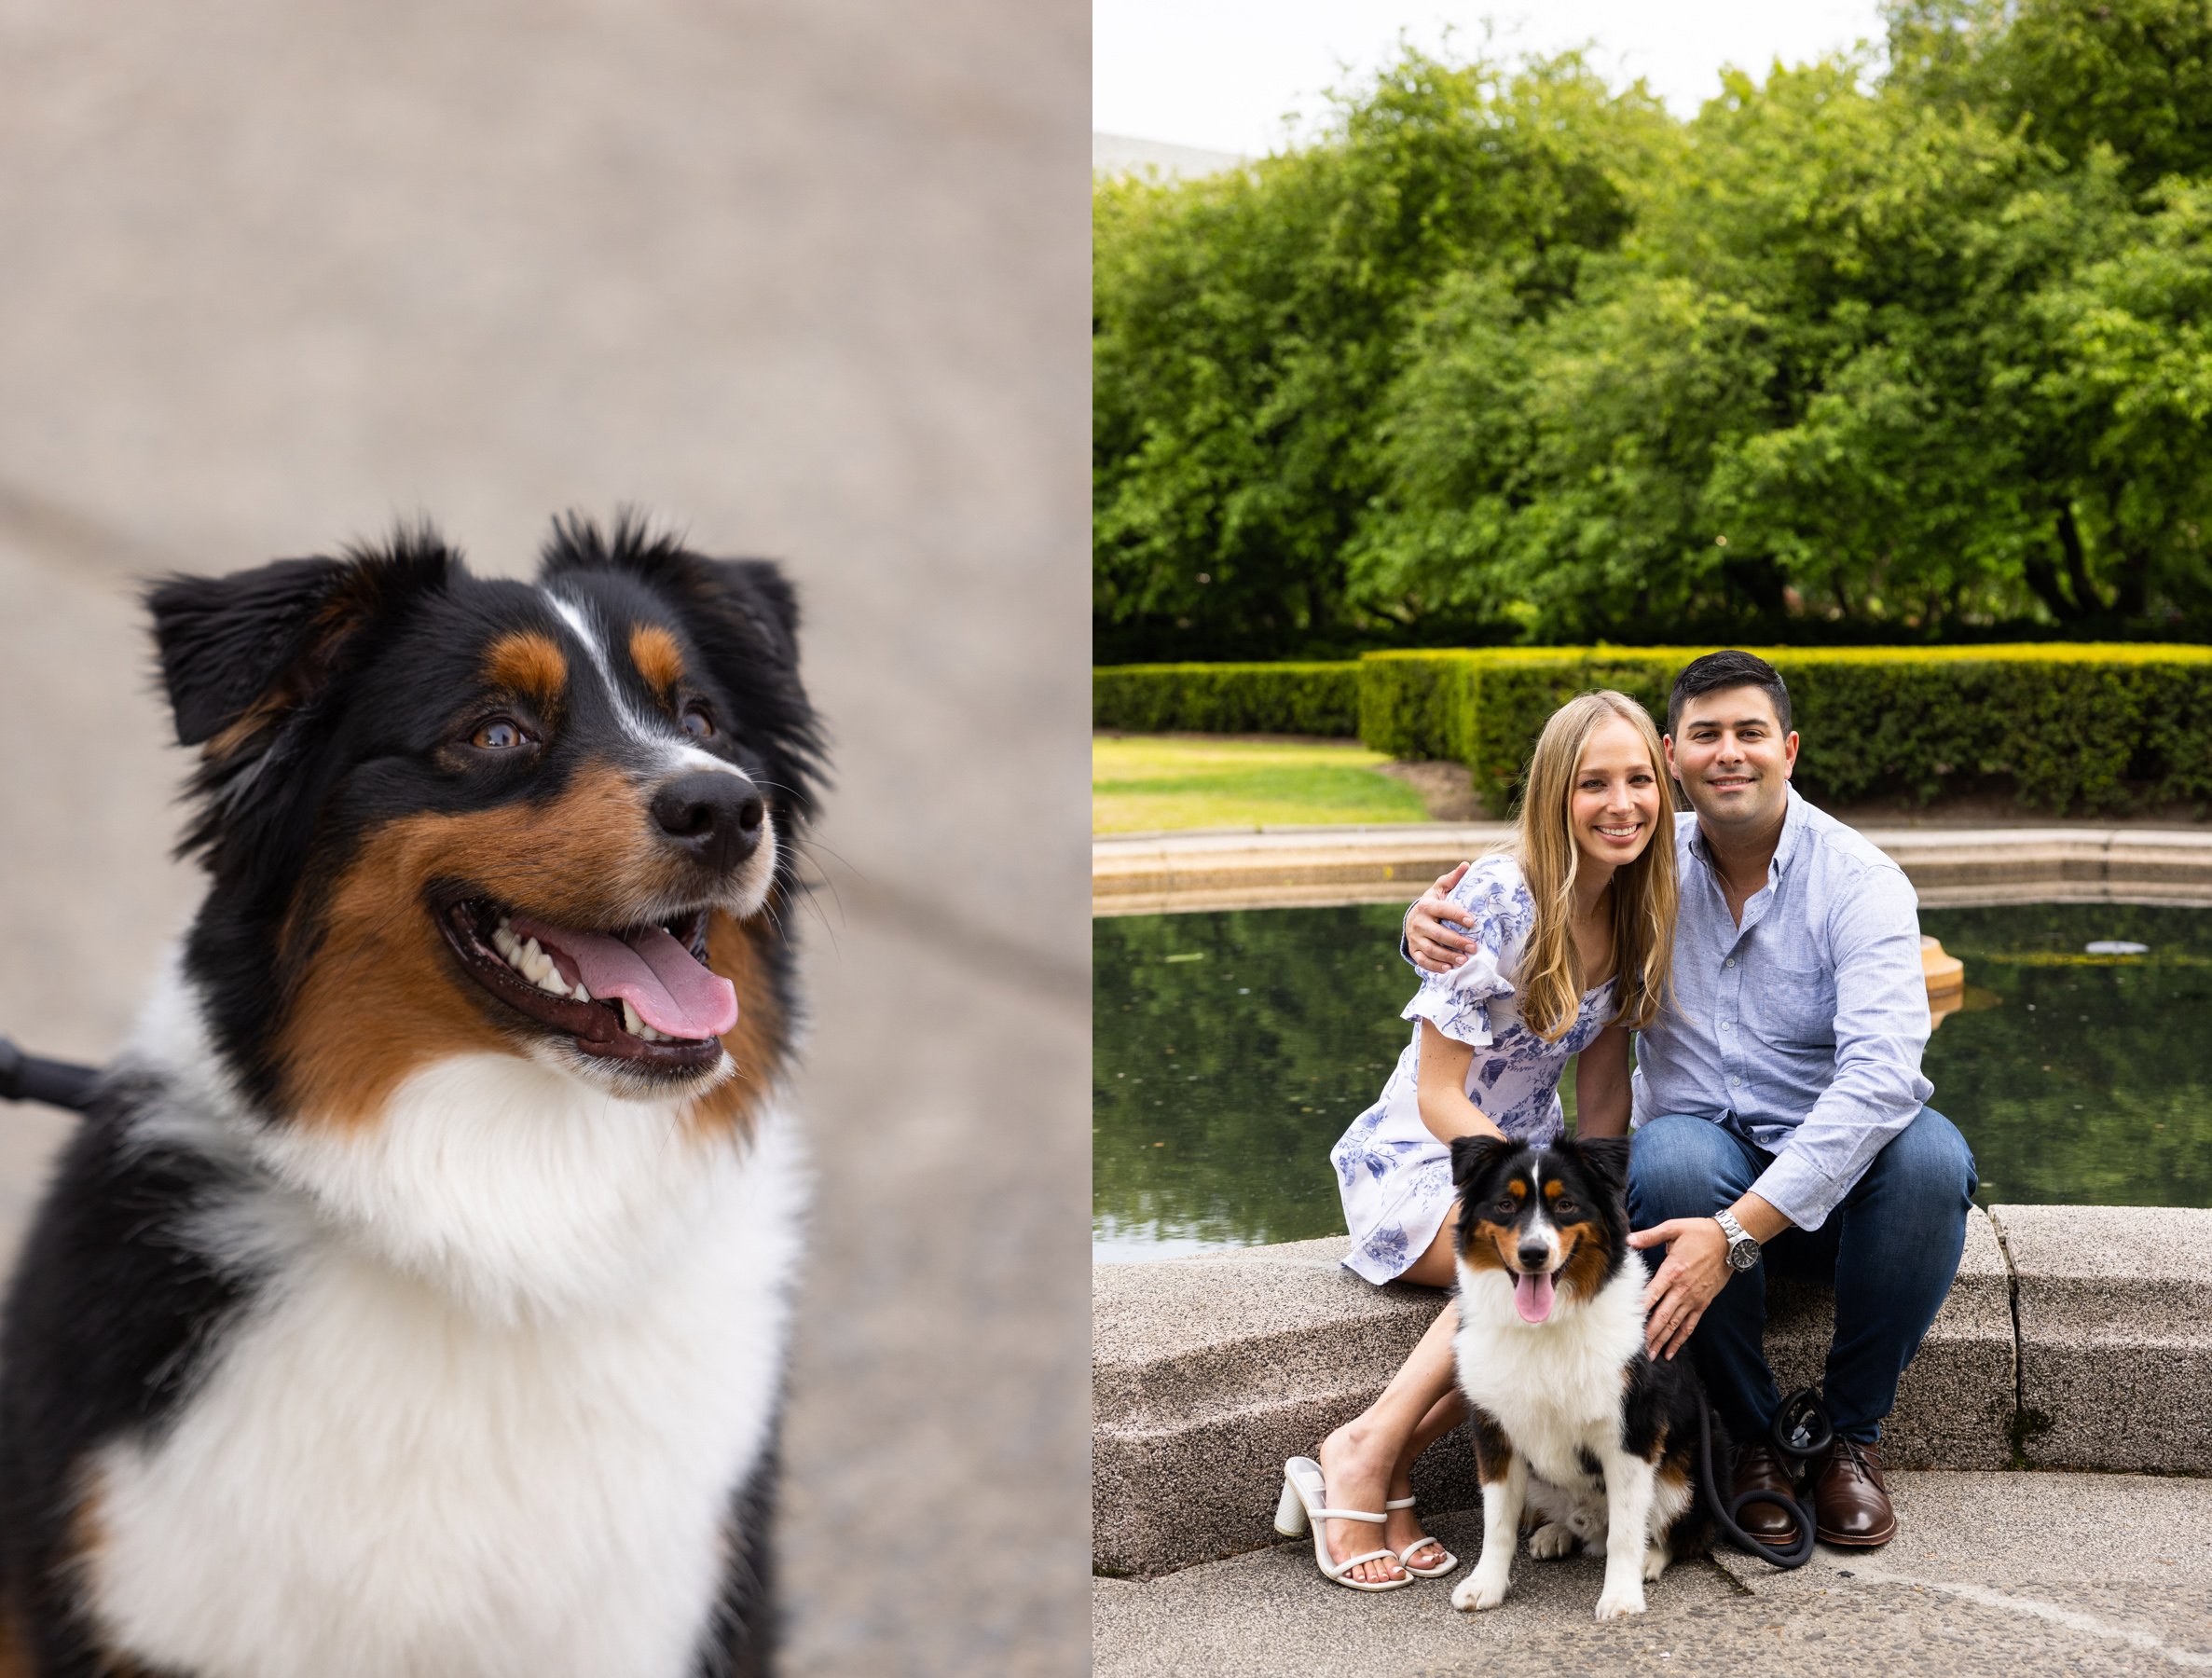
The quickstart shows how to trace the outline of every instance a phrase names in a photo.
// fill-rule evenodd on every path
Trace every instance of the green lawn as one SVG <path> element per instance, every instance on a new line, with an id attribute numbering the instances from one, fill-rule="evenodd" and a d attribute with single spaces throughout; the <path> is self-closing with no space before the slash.
<path id="1" fill-rule="evenodd" d="M 1271 825 L 1421 822 L 1428 818 L 1423 801 L 1415 790 L 1377 772 L 1389 758 L 1353 744 L 1270 741 L 1188 736 L 1093 736 L 1093 832 L 1099 833 Z"/>

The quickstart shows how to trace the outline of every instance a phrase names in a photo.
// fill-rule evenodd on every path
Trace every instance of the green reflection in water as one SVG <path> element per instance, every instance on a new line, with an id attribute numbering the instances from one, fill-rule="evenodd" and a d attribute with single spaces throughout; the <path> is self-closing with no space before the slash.
<path id="1" fill-rule="evenodd" d="M 1349 1121 L 1375 1098 L 1409 1030 L 1397 1017 L 1411 984 L 1393 949 L 1400 909 L 1380 906 L 1106 918 L 1094 922 L 1094 1253 L 1100 1259 L 1332 1235 L 1343 1228 L 1326 1150 Z M 1957 1122 L 1977 1154 L 1985 1203 L 2212 1205 L 2212 911 L 2125 905 L 2033 905 L 1923 911 L 1922 927 L 1965 962 L 1970 1007 L 1942 1023 L 1924 1060 L 1937 1107 Z M 2144 956 L 2088 956 L 2093 940 L 2148 944 Z"/>

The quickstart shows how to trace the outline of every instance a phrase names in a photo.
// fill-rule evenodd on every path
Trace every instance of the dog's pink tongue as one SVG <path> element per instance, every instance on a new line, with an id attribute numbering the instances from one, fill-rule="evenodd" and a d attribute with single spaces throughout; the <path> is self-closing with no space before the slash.
<path id="1" fill-rule="evenodd" d="M 657 927 L 618 937 L 553 926 L 518 914 L 511 922 L 516 934 L 568 957 L 595 999 L 627 998 L 644 1023 L 671 1037 L 698 1039 L 721 1036 L 736 1024 L 739 1009 L 733 983 L 701 965 L 671 934 Z"/>
<path id="2" fill-rule="evenodd" d="M 1515 1286 L 1515 1302 L 1519 1314 L 1525 1321 L 1532 1324 L 1542 1323 L 1546 1319 L 1554 1302 L 1554 1283 L 1551 1274 L 1518 1274 Z"/>

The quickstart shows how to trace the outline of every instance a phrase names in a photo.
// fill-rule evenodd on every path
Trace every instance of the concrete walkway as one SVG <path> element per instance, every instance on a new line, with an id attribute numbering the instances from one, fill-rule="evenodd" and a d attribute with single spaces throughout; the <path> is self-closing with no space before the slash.
<path id="1" fill-rule="evenodd" d="M 1642 1618 L 1600 1624 L 1592 1616 L 1603 1563 L 1580 1557 L 1550 1564 L 1517 1558 L 1513 1592 L 1501 1608 L 1477 1616 L 1453 1612 L 1448 1598 L 1479 1547 L 1479 1518 L 1471 1511 L 1437 1519 L 1431 1528 L 1463 1559 L 1460 1574 L 1382 1595 L 1362 1595 L 1324 1583 L 1306 1544 L 1289 1545 L 1142 1582 L 1094 1582 L 1094 1671 L 1102 1678 L 1203 1673 L 1210 1678 L 1375 1678 L 1481 1671 L 1616 1677 L 1627 1673 L 2164 1674 L 2212 1668 L 2212 1480 L 2129 1476 L 1932 1472 L 1891 1475 L 1901 1535 L 1879 1552 L 1820 1551 L 1807 1568 L 1789 1574 L 1725 1549 L 1713 1561 L 1683 1563 L 1648 1589 Z"/>

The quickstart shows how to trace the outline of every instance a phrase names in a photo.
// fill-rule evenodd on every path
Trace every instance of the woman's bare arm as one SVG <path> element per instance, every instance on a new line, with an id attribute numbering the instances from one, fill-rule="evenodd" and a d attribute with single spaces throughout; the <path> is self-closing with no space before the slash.
<path id="1" fill-rule="evenodd" d="M 1476 1135 L 1502 1136 L 1503 1133 L 1465 1094 L 1465 1080 L 1474 1052 L 1473 1046 L 1454 1041 L 1425 1019 L 1422 1021 L 1417 1093 L 1420 1114 L 1426 1128 L 1447 1145 L 1459 1136 Z"/>
<path id="2" fill-rule="evenodd" d="M 1630 1033 L 1626 1027 L 1611 1024 L 1577 1057 L 1575 1069 L 1576 1129 L 1577 1137 L 1616 1137 L 1628 1135 L 1631 1102 L 1630 1083 L 1632 1066 Z"/>

